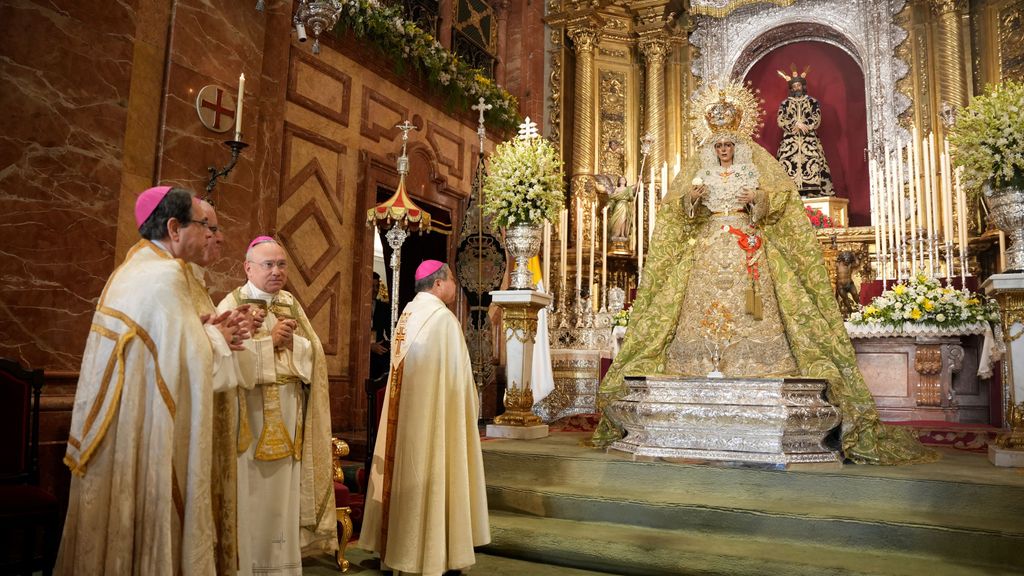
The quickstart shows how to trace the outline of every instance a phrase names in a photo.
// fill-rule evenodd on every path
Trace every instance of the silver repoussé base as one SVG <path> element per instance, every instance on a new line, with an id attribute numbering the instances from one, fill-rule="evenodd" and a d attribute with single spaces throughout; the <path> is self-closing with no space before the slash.
<path id="1" fill-rule="evenodd" d="M 528 270 L 528 261 L 540 252 L 542 237 L 542 227 L 538 223 L 509 226 L 506 231 L 506 247 L 515 260 L 515 267 L 510 277 L 510 289 L 520 289 L 529 290 L 534 288 L 532 273 Z"/>
<path id="2" fill-rule="evenodd" d="M 983 196 L 989 211 L 989 216 L 992 223 L 1006 234 L 1008 242 L 1006 249 L 1006 263 L 1007 269 L 1003 272 L 1014 271 L 1024 271 L 1024 190 L 1009 187 L 1001 188 L 992 188 L 986 184 L 983 188 Z"/>
<path id="3" fill-rule="evenodd" d="M 826 381 L 806 378 L 729 378 L 713 379 L 658 375 L 625 378 L 630 393 L 606 407 L 606 415 L 628 432 L 623 439 L 613 443 L 609 448 L 630 453 L 636 456 L 697 459 L 783 466 L 796 463 L 838 462 L 841 458 L 838 452 L 823 446 L 824 437 L 841 422 L 840 412 L 823 398 Z"/>

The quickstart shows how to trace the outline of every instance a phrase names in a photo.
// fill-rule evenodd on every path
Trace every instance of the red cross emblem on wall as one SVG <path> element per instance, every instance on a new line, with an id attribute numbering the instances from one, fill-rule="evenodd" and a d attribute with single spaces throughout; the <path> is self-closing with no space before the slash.
<path id="1" fill-rule="evenodd" d="M 235 101 L 231 94 L 216 85 L 207 85 L 200 90 L 196 99 L 196 110 L 203 125 L 210 130 L 217 132 L 225 132 L 234 127 L 234 122 L 236 107 Z"/>

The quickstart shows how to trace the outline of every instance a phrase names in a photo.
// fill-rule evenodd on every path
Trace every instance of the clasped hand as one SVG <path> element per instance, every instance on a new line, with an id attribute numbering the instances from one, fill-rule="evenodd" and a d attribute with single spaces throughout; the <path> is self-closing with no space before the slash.
<path id="1" fill-rule="evenodd" d="M 249 305 L 245 304 L 234 309 L 228 310 L 218 315 L 208 314 L 201 315 L 200 319 L 203 323 L 214 327 L 221 333 L 231 350 L 238 351 L 244 349 L 243 341 L 251 337 L 253 332 L 251 328 Z"/>
<path id="2" fill-rule="evenodd" d="M 282 319 L 277 322 L 271 330 L 272 341 L 275 348 L 292 348 L 294 331 L 297 326 L 297 322 L 292 319 Z"/>

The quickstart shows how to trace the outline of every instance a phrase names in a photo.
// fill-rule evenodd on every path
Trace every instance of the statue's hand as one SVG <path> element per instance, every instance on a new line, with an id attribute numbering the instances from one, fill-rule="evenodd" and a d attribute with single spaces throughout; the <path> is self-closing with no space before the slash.
<path id="1" fill-rule="evenodd" d="M 690 197 L 692 201 L 696 202 L 699 199 L 708 191 L 707 185 L 695 185 L 691 187 Z"/>
<path id="2" fill-rule="evenodd" d="M 738 199 L 741 203 L 746 204 L 753 202 L 756 197 L 756 190 L 752 188 L 743 188 L 738 196 Z"/>

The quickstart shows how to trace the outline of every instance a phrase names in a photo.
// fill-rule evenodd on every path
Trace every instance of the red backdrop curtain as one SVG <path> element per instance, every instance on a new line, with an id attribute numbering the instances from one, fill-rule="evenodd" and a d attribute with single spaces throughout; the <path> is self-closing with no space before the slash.
<path id="1" fill-rule="evenodd" d="M 765 103 L 765 126 L 757 141 L 773 154 L 777 152 L 782 133 L 775 120 L 779 105 L 788 94 L 786 82 L 777 74 L 778 69 L 791 74 L 793 64 L 800 71 L 810 64 L 807 78 L 808 93 L 819 101 L 822 112 L 822 122 L 818 131 L 831 172 L 837 196 L 849 199 L 850 226 L 870 225 L 869 178 L 866 156 L 867 142 L 867 123 L 863 71 L 848 53 L 833 45 L 816 41 L 799 41 L 773 50 L 760 59 L 751 69 L 745 79 L 760 91 Z"/>

